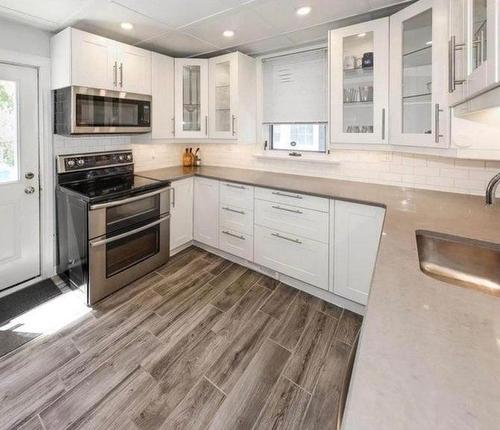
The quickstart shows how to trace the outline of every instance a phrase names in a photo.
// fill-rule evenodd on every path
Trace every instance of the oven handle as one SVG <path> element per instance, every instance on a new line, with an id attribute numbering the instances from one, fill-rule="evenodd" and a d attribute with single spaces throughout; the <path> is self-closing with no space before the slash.
<path id="1" fill-rule="evenodd" d="M 171 187 L 167 187 L 151 192 L 135 196 L 121 200 L 97 204 L 90 206 L 90 210 L 96 210 L 104 208 L 108 208 L 118 206 L 129 203 L 146 198 L 169 191 L 173 188 Z"/>
<path id="2" fill-rule="evenodd" d="M 170 214 L 163 216 L 156 220 L 148 224 L 135 229 L 125 233 L 117 235 L 107 239 L 97 240 L 91 240 L 89 243 L 91 247 L 96 247 L 111 243 L 148 229 L 170 219 Z"/>

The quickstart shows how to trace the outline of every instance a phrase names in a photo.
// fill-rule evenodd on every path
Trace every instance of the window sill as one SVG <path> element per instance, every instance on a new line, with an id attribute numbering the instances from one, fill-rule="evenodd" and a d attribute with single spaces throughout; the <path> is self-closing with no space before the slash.
<path id="1" fill-rule="evenodd" d="M 266 152 L 253 154 L 253 157 L 262 160 L 274 160 L 283 161 L 304 162 L 308 163 L 331 164 L 339 164 L 341 160 L 334 158 L 330 155 L 326 154 L 304 154 L 300 157 L 296 157 L 288 155 L 288 152 L 284 151 L 284 153 L 271 153 L 272 151 L 264 151 Z"/>

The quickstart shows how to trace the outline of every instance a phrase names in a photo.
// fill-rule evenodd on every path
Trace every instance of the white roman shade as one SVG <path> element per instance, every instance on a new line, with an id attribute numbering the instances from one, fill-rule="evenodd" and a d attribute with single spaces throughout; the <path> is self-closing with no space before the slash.
<path id="1" fill-rule="evenodd" d="M 310 123 L 327 122 L 328 112 L 327 103 L 328 99 L 327 58 L 327 49 L 321 49 L 263 59 L 263 123 Z"/>

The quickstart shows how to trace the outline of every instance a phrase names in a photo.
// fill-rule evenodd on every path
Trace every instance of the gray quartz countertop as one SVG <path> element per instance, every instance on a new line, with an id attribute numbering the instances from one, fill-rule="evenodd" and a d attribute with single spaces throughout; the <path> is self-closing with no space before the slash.
<path id="1" fill-rule="evenodd" d="M 186 168 L 172 167 L 137 174 L 158 179 L 173 180 L 194 175 L 333 198 L 378 205 L 386 207 L 386 215 L 378 257 L 352 378 L 343 429 L 352 430 L 379 429 L 500 429 L 500 298 L 470 289 L 458 287 L 430 278 L 420 271 L 415 235 L 415 230 L 422 229 L 500 243 L 500 203 L 493 207 L 486 207 L 482 197 L 312 177 L 221 167 Z"/>

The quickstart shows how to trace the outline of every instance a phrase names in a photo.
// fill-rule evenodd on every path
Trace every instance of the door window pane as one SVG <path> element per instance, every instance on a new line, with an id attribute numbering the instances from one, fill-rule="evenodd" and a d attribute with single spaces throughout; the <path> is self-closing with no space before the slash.
<path id="1" fill-rule="evenodd" d="M 402 105 L 402 132 L 414 134 L 432 134 L 432 8 L 403 22 L 402 68 L 403 72 Z"/>
<path id="2" fill-rule="evenodd" d="M 10 81 L 0 80 L 0 184 L 18 180 L 18 117 L 17 94 L 17 87 L 16 82 Z"/>
<path id="3" fill-rule="evenodd" d="M 215 87 L 215 96 L 216 122 L 215 126 L 217 132 L 227 132 L 231 131 L 231 121 L 230 98 L 230 61 L 216 64 L 215 71 L 216 77 Z"/>
<path id="4" fill-rule="evenodd" d="M 472 68 L 475 69 L 487 60 L 487 0 L 473 0 L 472 9 Z"/>
<path id="5" fill-rule="evenodd" d="M 200 118 L 201 112 L 200 89 L 201 81 L 201 66 L 193 65 L 183 67 L 183 131 L 201 131 L 201 122 Z"/>
<path id="6" fill-rule="evenodd" d="M 373 99 L 374 89 L 374 35 L 372 31 L 367 33 L 362 33 L 344 38 L 343 43 L 343 59 L 344 63 L 343 82 L 343 129 L 344 133 L 373 133 L 374 115 Z"/>

